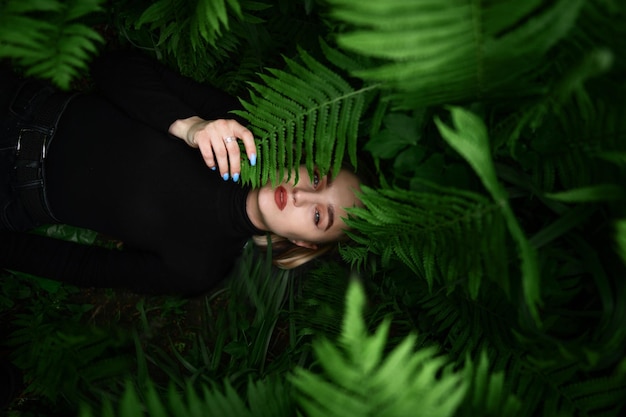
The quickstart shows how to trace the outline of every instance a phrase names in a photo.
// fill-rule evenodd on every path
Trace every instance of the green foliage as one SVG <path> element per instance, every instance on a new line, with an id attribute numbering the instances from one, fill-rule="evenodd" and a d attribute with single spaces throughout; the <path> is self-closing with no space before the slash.
<path id="1" fill-rule="evenodd" d="M 196 2 L 182 1 L 156 1 L 144 11 L 136 23 L 137 27 L 147 24 L 153 28 L 159 28 L 161 33 L 157 45 L 166 43 L 175 49 L 184 38 L 188 38 L 194 51 L 202 46 L 209 45 L 215 47 L 217 40 L 221 34 L 222 27 L 228 30 L 229 20 L 228 13 L 229 9 L 235 16 L 241 17 L 241 10 L 238 2 L 228 1 L 214 1 L 200 0 Z M 189 32 L 180 33 L 179 27 L 188 27 Z M 200 45 L 198 41 L 205 40 L 206 45 Z"/>
<path id="2" fill-rule="evenodd" d="M 489 362 L 486 355 L 482 353 L 477 364 L 475 364 L 470 360 L 468 360 L 465 372 L 471 376 L 471 389 L 466 396 L 464 406 L 460 408 L 456 416 L 472 416 L 476 415 L 489 416 L 513 416 L 520 415 L 521 403 L 520 399 L 506 392 L 505 377 L 504 372 L 492 372 L 489 368 Z"/>
<path id="3" fill-rule="evenodd" d="M 478 117 L 459 108 L 453 108 L 451 112 L 455 130 L 449 128 L 437 119 L 436 124 L 447 143 L 465 158 L 475 171 L 490 194 L 499 207 L 505 220 L 510 234 L 517 244 L 522 273 L 521 277 L 524 294 L 527 305 L 534 319 L 539 322 L 537 307 L 541 304 L 540 295 L 540 283 L 535 249 L 531 246 L 519 224 L 509 204 L 505 190 L 498 182 L 495 168 L 490 153 L 490 147 L 488 141 L 486 127 Z"/>
<path id="4" fill-rule="evenodd" d="M 131 341 L 127 332 L 116 328 L 101 328 L 80 321 L 92 311 L 93 305 L 68 301 L 77 293 L 74 288 L 51 281 L 28 278 L 21 275 L 1 277 L 7 281 L 3 286 L 3 292 L 12 296 L 12 303 L 0 309 L 0 315 L 5 323 L 6 317 L 11 317 L 11 327 L 15 329 L 3 342 L 3 349 L 10 349 L 12 362 L 25 371 L 24 379 L 29 382 L 25 390 L 25 395 L 42 397 L 51 404 L 74 404 L 119 394 L 124 386 L 116 378 L 127 371 L 134 361 L 127 349 Z M 17 291 L 8 294 L 9 283 L 14 283 Z M 18 306 L 31 302 L 26 309 L 18 310 Z"/>
<path id="5" fill-rule="evenodd" d="M 116 390 L 118 382 L 115 378 L 124 373 L 133 362 L 133 357 L 125 353 L 124 348 L 128 339 L 120 332 L 85 326 L 67 321 L 39 315 L 26 314 L 18 316 L 13 324 L 20 328 L 12 334 L 8 344 L 15 349 L 20 349 L 15 359 L 15 365 L 28 370 L 24 376 L 34 382 L 28 386 L 26 393 L 33 395 L 40 395 L 55 403 L 62 398 L 69 403 L 75 404 L 81 401 L 92 401 L 100 395 L 109 395 Z"/>
<path id="6" fill-rule="evenodd" d="M 409 191 L 396 188 L 373 189 L 364 186 L 360 197 L 366 208 L 349 209 L 354 218 L 347 221 L 357 232 L 348 232 L 356 243 L 367 249 L 359 255 L 368 256 L 375 254 L 381 256 L 383 265 L 389 265 L 392 259 L 397 258 L 407 265 L 418 277 L 427 281 L 430 289 L 442 285 L 450 291 L 463 280 L 473 299 L 478 295 L 483 277 L 498 281 L 507 292 L 509 287 L 507 266 L 508 256 L 488 260 L 482 255 L 506 246 L 505 224 L 500 204 L 488 200 L 479 194 L 442 187 L 424 182 L 422 191 Z M 366 262 L 361 258 L 353 256 L 344 250 L 344 257 L 353 264 Z M 463 253 L 449 251 L 450 247 L 464 247 Z"/>
<path id="7" fill-rule="evenodd" d="M 63 89 L 68 89 L 72 80 L 87 68 L 88 61 L 97 51 L 97 44 L 103 42 L 102 37 L 82 21 L 88 15 L 102 11 L 101 0 L 73 0 L 69 1 L 47 0 L 40 1 L 30 0 L 7 0 L 0 3 L 0 58 L 11 58 L 16 60 L 18 64 L 26 69 L 26 75 L 50 79 L 55 84 Z"/>
<path id="8" fill-rule="evenodd" d="M 184 397 L 173 388 L 160 395 L 150 381 L 139 394 L 132 385 L 128 385 L 116 411 L 110 401 L 104 401 L 101 412 L 95 413 L 84 407 L 81 417 L 100 415 L 104 417 L 153 415 L 168 416 L 221 415 L 226 416 L 281 416 L 293 415 L 296 406 L 302 409 L 305 416 L 369 416 L 374 414 L 384 416 L 425 415 L 450 416 L 457 415 L 458 406 L 465 401 L 478 410 L 487 410 L 488 415 L 514 415 L 520 402 L 505 389 L 502 373 L 489 374 L 487 357 L 482 355 L 476 368 L 470 360 L 464 371 L 454 371 L 447 365 L 445 357 L 437 354 L 436 348 L 430 347 L 414 351 L 415 336 L 408 336 L 390 352 L 385 351 L 390 322 L 386 320 L 378 328 L 374 335 L 369 335 L 363 319 L 365 296 L 362 286 L 353 280 L 346 295 L 346 310 L 339 339 L 335 342 L 320 338 L 314 344 L 314 352 L 321 368 L 321 374 L 297 367 L 289 379 L 290 385 L 277 379 L 247 383 L 247 402 L 226 382 L 223 390 L 215 384 L 202 386 L 200 396 L 192 385 L 184 386 Z"/>
<path id="9" fill-rule="evenodd" d="M 204 66 L 208 62 L 202 63 L 201 59 L 206 57 L 207 48 L 221 54 L 223 59 L 228 51 L 234 51 L 238 43 L 235 37 L 229 34 L 231 20 L 243 18 L 240 2 L 223 0 L 200 0 L 192 1 L 180 0 L 176 1 L 166 0 L 161 0 L 154 2 L 145 2 L 141 5 L 145 7 L 133 22 L 129 21 L 125 24 L 133 25 L 133 29 L 140 29 L 145 26 L 154 38 L 154 45 L 147 46 L 157 48 L 160 56 L 166 55 L 178 58 L 177 65 L 182 68 Z M 197 54 L 200 59 L 193 59 L 192 63 L 187 60 Z"/>
<path id="10" fill-rule="evenodd" d="M 460 2 L 453 0 L 434 1 L 424 0 L 409 2 L 398 0 L 390 0 L 383 3 L 349 0 L 330 0 L 332 17 L 346 25 L 348 29 L 338 35 L 337 44 L 342 48 L 367 56 L 379 58 L 379 62 L 371 67 L 353 73 L 361 78 L 382 83 L 392 90 L 392 98 L 405 108 L 474 100 L 486 97 L 502 97 L 506 94 L 527 94 L 531 91 L 541 90 L 540 86 L 533 86 L 524 76 L 542 65 L 545 54 L 551 47 L 570 31 L 581 9 L 583 1 L 555 0 L 546 6 L 539 0 L 527 1 L 512 0 L 493 2 L 472 1 Z M 520 89 L 520 80 L 530 91 Z"/>
<path id="11" fill-rule="evenodd" d="M 191 385 L 186 386 L 184 397 L 174 389 L 169 390 L 164 401 L 152 385 L 149 385 L 140 398 L 132 385 L 128 385 L 116 411 L 110 401 L 105 402 L 101 412 L 94 413 L 89 408 L 83 408 L 80 417 L 100 416 L 105 417 L 111 417 L 115 416 L 124 417 L 158 416 L 162 417 L 185 416 L 196 417 L 211 415 L 229 417 L 277 417 L 293 415 L 293 407 L 283 383 L 275 381 L 266 381 L 256 383 L 250 382 L 247 387 L 247 401 L 244 401 L 230 385 L 226 382 L 223 393 L 216 385 L 210 388 L 205 386 L 199 395 Z"/>
<path id="12" fill-rule="evenodd" d="M 246 83 L 253 79 L 268 66 L 273 67 L 282 63 L 279 53 L 284 53 L 288 56 L 294 55 L 296 44 L 308 50 L 310 45 L 316 45 L 319 34 L 322 29 L 317 15 L 311 13 L 312 5 L 289 1 L 243 1 L 205 0 L 194 2 L 164 0 L 155 3 L 148 0 L 113 0 L 112 13 L 116 25 L 124 39 L 138 48 L 151 51 L 159 58 L 182 73 L 199 81 L 209 82 L 234 95 L 245 95 Z M 196 8 L 219 11 L 209 19 L 203 18 Z M 217 26 L 209 25 L 214 19 L 218 19 Z M 200 28 L 207 33 L 202 36 Z"/>
<path id="13" fill-rule="evenodd" d="M 462 383 L 462 375 L 447 371 L 445 359 L 438 356 L 436 348 L 426 348 L 414 353 L 415 336 L 409 336 L 383 358 L 390 322 L 386 321 L 381 324 L 374 335 L 369 336 L 362 317 L 365 296 L 361 287 L 353 283 L 349 289 L 346 302 L 346 313 L 337 346 L 328 340 L 318 340 L 312 345 L 323 372 L 323 376 L 304 369 L 297 369 L 292 381 L 298 392 L 297 400 L 308 416 L 367 416 L 371 415 L 390 416 L 402 416 L 427 410 L 427 415 L 442 416 L 453 415 L 468 388 Z"/>
<path id="14" fill-rule="evenodd" d="M 150 330 L 150 322 L 147 318 L 142 325 L 141 336 L 136 342 L 139 373 L 138 382 L 140 386 L 148 377 L 149 369 L 158 369 L 158 373 L 166 376 L 169 383 L 183 390 L 190 381 L 206 384 L 225 379 L 236 389 L 242 389 L 251 377 L 257 379 L 276 373 L 288 366 L 291 361 L 289 355 L 273 358 L 276 343 L 286 343 L 282 348 L 288 350 L 296 350 L 295 342 L 273 341 L 273 335 L 284 330 L 284 303 L 293 291 L 290 271 L 272 271 L 270 259 L 260 257 L 249 245 L 244 252 L 230 278 L 224 286 L 213 293 L 193 302 L 198 306 L 194 313 L 200 316 L 200 324 L 188 330 L 189 334 L 184 338 L 175 338 L 168 336 L 164 344 L 160 333 Z M 191 306 L 186 305 L 185 311 Z M 165 389 L 166 384 L 159 389 Z"/>

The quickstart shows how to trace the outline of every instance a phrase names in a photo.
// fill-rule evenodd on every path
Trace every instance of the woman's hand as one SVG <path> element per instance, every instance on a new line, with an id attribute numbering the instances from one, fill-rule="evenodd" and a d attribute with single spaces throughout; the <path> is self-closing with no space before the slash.
<path id="1" fill-rule="evenodd" d="M 238 140 L 243 142 L 249 162 L 253 167 L 256 163 L 256 148 L 253 135 L 248 129 L 236 121 L 231 119 L 205 120 L 197 116 L 175 121 L 169 128 L 169 133 L 184 140 L 190 146 L 199 149 L 208 167 L 214 170 L 218 168 L 224 180 L 231 178 L 236 182 L 240 179 L 240 151 Z"/>

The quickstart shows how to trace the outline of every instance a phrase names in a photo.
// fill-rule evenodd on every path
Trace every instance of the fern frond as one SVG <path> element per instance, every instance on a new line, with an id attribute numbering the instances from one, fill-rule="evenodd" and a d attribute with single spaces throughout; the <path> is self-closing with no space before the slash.
<path id="1" fill-rule="evenodd" d="M 435 284 L 447 286 L 450 291 L 461 283 L 474 299 L 479 293 L 481 279 L 485 278 L 495 280 L 506 292 L 509 288 L 506 255 L 502 248 L 506 246 L 505 224 L 498 205 L 477 194 L 423 183 L 425 191 L 421 192 L 387 188 L 376 190 L 363 186 L 360 196 L 365 208 L 356 208 L 349 210 L 352 217 L 346 221 L 358 233 L 348 232 L 358 245 L 382 257 L 384 266 L 392 258 L 401 260 L 419 277 L 426 280 L 431 289 Z M 461 247 L 463 251 L 449 251 L 450 247 Z M 492 253 L 499 253 L 498 257 L 491 257 Z M 466 280 L 472 276 L 471 286 Z"/>
<path id="2" fill-rule="evenodd" d="M 94 30 L 78 22 L 88 14 L 102 12 L 101 0 L 75 0 L 63 2 L 48 0 L 37 2 L 19 2 L 15 0 L 7 0 L 0 5 L 0 58 L 5 57 L 12 58 L 25 68 L 28 76 L 48 78 L 61 89 L 68 89 L 72 80 L 83 70 L 87 68 L 88 61 L 97 51 L 96 45 L 103 42 L 102 37 Z"/>
<path id="3" fill-rule="evenodd" d="M 355 0 L 331 0 L 331 16 L 349 27 L 347 31 L 338 35 L 337 41 L 339 46 L 365 56 L 379 58 L 379 65 L 353 73 L 363 79 L 382 83 L 394 91 L 393 98 L 405 108 L 474 100 L 486 97 L 497 97 L 513 92 L 518 95 L 528 95 L 530 86 L 529 80 L 520 81 L 543 63 L 544 54 L 568 33 L 580 12 L 583 1 L 556 0 L 547 6 L 538 1 L 510 0 L 486 4 L 477 0 L 458 3 L 454 0 L 419 0 L 410 2 L 395 0 L 375 3 Z"/>
<path id="4" fill-rule="evenodd" d="M 172 417 L 195 416 L 205 415 L 231 417 L 286 417 L 294 415 L 295 410 L 289 389 L 281 381 L 249 382 L 247 386 L 247 398 L 239 395 L 230 384 L 225 383 L 222 390 L 216 383 L 211 386 L 202 385 L 200 394 L 190 383 L 186 385 L 182 394 L 171 388 L 164 394 L 158 392 L 152 383 L 148 383 L 144 392 L 138 392 L 134 386 L 129 383 L 126 384 L 126 389 L 116 408 L 108 401 L 102 401 L 102 412 L 95 412 L 84 406 L 80 412 L 81 417 L 103 416 L 132 417 L 143 416 L 145 412 L 149 416 Z"/>
<path id="5" fill-rule="evenodd" d="M 362 316 L 365 299 L 362 287 L 353 281 L 346 296 L 346 311 L 338 347 L 325 340 L 314 343 L 314 350 L 324 373 L 324 377 L 303 369 L 297 369 L 291 380 L 298 392 L 297 400 L 308 416 L 364 416 L 375 415 L 388 417 L 412 414 L 417 410 L 428 410 L 431 416 L 452 416 L 465 395 L 466 387 L 458 373 L 445 372 L 446 360 L 438 355 L 434 348 L 425 348 L 413 353 L 414 336 L 409 336 L 385 357 L 383 353 L 390 323 L 385 321 L 372 336 L 368 335 Z"/>
<path id="6" fill-rule="evenodd" d="M 215 77 L 211 70 L 220 66 L 220 76 L 230 72 L 227 63 L 232 54 L 241 44 L 240 30 L 233 30 L 243 17 L 243 11 L 239 1 L 221 0 L 197 0 L 193 2 L 178 0 L 161 0 L 142 7 L 133 4 L 133 8 L 122 0 L 121 15 L 116 16 L 117 22 L 125 36 L 136 46 L 154 51 L 158 58 L 167 62 L 178 69 L 180 73 L 201 82 L 213 81 Z"/>
<path id="7" fill-rule="evenodd" d="M 369 86 L 356 90 L 339 75 L 310 56 L 307 52 L 299 50 L 300 63 L 285 58 L 289 71 L 270 70 L 271 76 L 262 76 L 265 85 L 250 83 L 254 91 L 249 102 L 243 101 L 245 111 L 236 113 L 249 121 L 261 150 L 257 169 L 242 165 L 242 176 L 255 187 L 264 184 L 269 180 L 275 183 L 283 179 L 285 174 L 304 162 L 311 173 L 316 165 L 321 172 L 337 174 L 346 152 L 353 158 L 352 163 L 356 165 L 355 155 L 359 120 L 368 96 L 377 87 Z M 287 131 L 294 137 L 286 136 Z"/>
<path id="8" fill-rule="evenodd" d="M 503 371 L 491 373 L 489 366 L 489 361 L 484 351 L 480 355 L 477 365 L 470 358 L 466 362 L 466 367 L 464 371 L 471 375 L 471 382 L 465 402 L 457 416 L 473 416 L 479 414 L 483 416 L 516 416 L 520 415 L 521 403 L 520 399 L 508 392 L 510 388 L 505 384 L 505 375 Z"/>
<path id="9" fill-rule="evenodd" d="M 64 398 L 73 403 L 80 401 L 93 401 L 96 394 L 102 392 L 105 385 L 111 394 L 116 391 L 115 379 L 127 375 L 132 363 L 132 357 L 124 351 L 129 338 L 121 332 L 95 328 L 56 318 L 48 317 L 34 312 L 28 315 L 23 315 L 16 323 L 19 327 L 11 336 L 8 342 L 14 347 L 14 362 L 27 371 L 26 376 L 34 382 L 28 386 L 28 391 L 53 401 Z"/>
<path id="10" fill-rule="evenodd" d="M 181 28 L 186 27 L 189 32 L 189 40 L 194 50 L 198 50 L 202 45 L 196 42 L 203 40 L 209 45 L 215 47 L 217 41 L 221 35 L 222 28 L 229 29 L 229 10 L 235 17 L 242 18 L 242 11 L 238 1 L 216 0 L 196 0 L 195 4 L 188 1 L 174 0 L 159 0 L 146 9 L 135 24 L 138 29 L 143 25 L 148 25 L 153 28 L 162 27 Z M 174 36 L 176 32 L 166 30 L 161 33 L 160 43 L 166 43 L 170 37 Z M 180 20 L 184 16 L 185 21 Z"/>
<path id="11" fill-rule="evenodd" d="M 617 417 L 622 415 L 625 406 L 624 391 L 626 387 L 626 382 L 622 371 L 614 369 L 600 376 L 581 373 L 576 363 L 562 360 L 548 366 L 536 367 L 525 365 L 508 374 L 507 382 L 513 391 L 518 397 L 523 399 L 520 415 L 546 416 L 567 415 L 583 415 L 607 417 Z"/>
<path id="12" fill-rule="evenodd" d="M 529 144 L 528 160 L 534 164 L 529 164 L 528 169 L 533 175 L 536 186 L 548 192 L 560 189 L 575 188 L 594 185 L 602 182 L 613 183 L 619 176 L 619 167 L 606 163 L 605 159 L 626 151 L 626 122 L 622 116 L 625 109 L 623 103 L 606 101 L 601 98 L 591 99 L 587 92 L 581 91 L 561 109 L 556 109 L 534 134 L 521 140 Z"/>

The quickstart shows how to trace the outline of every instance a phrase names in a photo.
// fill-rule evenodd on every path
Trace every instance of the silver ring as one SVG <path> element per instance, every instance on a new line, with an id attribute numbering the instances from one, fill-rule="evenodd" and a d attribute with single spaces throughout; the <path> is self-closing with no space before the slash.
<path id="1" fill-rule="evenodd" d="M 229 137 L 224 138 L 224 142 L 227 144 L 232 142 L 234 140 L 233 138 L 229 136 Z"/>

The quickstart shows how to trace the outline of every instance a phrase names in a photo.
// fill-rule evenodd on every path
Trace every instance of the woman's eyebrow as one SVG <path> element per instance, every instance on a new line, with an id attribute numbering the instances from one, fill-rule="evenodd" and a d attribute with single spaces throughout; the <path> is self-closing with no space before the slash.
<path id="1" fill-rule="evenodd" d="M 328 205 L 328 220 L 327 225 L 325 229 L 325 231 L 328 231 L 331 226 L 332 228 L 332 226 L 334 222 L 334 208 L 332 205 Z"/>

